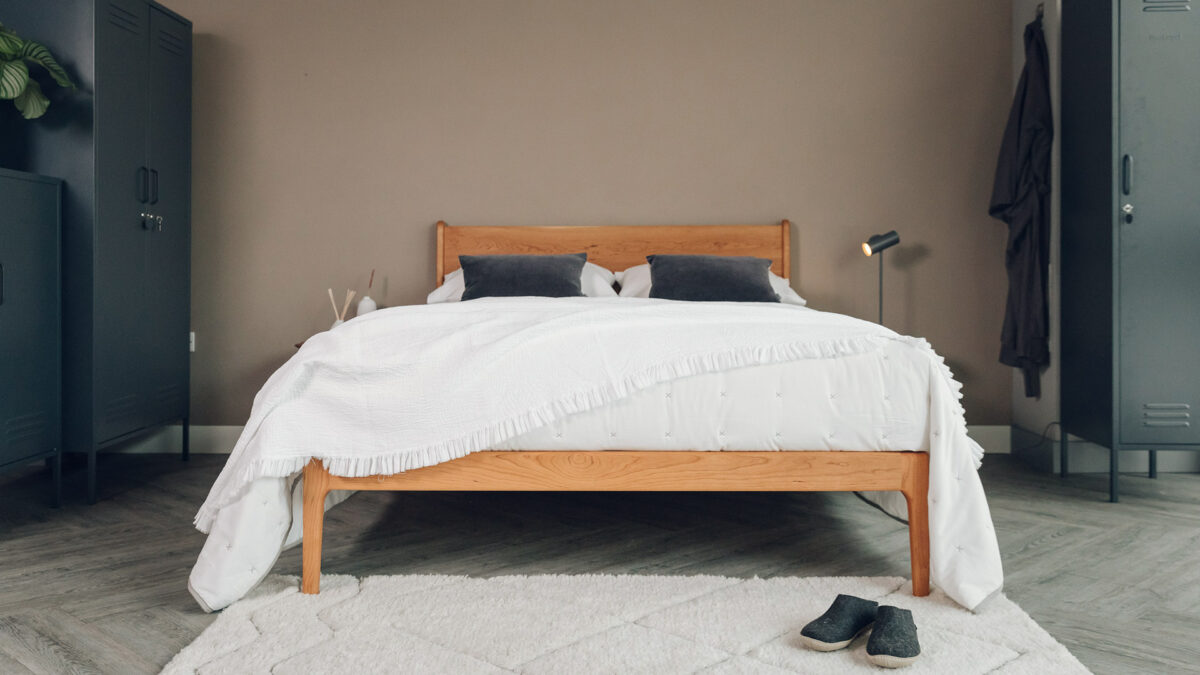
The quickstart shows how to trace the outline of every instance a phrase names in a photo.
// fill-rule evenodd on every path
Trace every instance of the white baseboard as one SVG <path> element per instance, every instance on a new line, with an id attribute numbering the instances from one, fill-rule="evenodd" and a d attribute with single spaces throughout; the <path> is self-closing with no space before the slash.
<path id="1" fill-rule="evenodd" d="M 968 435 L 982 447 L 987 454 L 1010 454 L 1012 445 L 1012 427 L 1008 425 L 968 425 Z"/>
<path id="2" fill-rule="evenodd" d="M 190 430 L 190 452 L 198 454 L 229 454 L 234 447 L 244 427 L 237 425 L 191 425 Z M 116 447 L 111 451 L 132 454 L 173 454 L 181 452 L 181 431 L 179 425 L 171 425 Z M 968 434 L 990 454 L 1009 454 L 1011 446 L 1011 427 L 1007 425 L 968 425 Z"/>

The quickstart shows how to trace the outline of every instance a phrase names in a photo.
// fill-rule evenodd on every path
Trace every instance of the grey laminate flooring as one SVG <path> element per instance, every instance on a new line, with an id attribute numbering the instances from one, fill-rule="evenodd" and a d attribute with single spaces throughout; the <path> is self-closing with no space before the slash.
<path id="1" fill-rule="evenodd" d="M 332 511 L 326 522 L 325 572 L 356 574 L 438 573 L 480 575 L 551 573 L 617 573 L 755 575 L 908 575 L 906 528 L 849 494 L 567 494 L 363 493 Z M 60 510 L 48 507 L 47 475 L 40 465 L 0 475 L 0 673 L 49 672 L 154 673 L 214 619 L 200 612 L 185 589 L 185 579 L 204 539 L 189 523 L 225 458 L 199 455 L 186 465 L 174 457 L 143 455 L 102 456 L 103 501 L 91 507 L 82 502 L 82 473 L 77 462 L 67 463 L 67 502 Z M 982 472 L 1004 557 L 1007 593 L 1096 673 L 1200 672 L 1200 475 L 1167 474 L 1154 481 L 1133 475 L 1123 482 L 1124 502 L 1106 503 L 1103 476 L 1078 476 L 1065 481 L 1033 473 L 1006 456 L 988 456 Z M 295 574 L 300 568 L 299 549 L 284 554 L 274 571 Z"/>

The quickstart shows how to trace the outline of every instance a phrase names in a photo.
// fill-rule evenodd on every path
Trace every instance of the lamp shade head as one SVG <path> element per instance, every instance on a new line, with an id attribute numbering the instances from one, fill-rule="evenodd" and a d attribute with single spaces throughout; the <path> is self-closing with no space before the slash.
<path id="1" fill-rule="evenodd" d="M 867 241 L 862 244 L 862 249 L 865 255 L 871 256 L 895 245 L 900 242 L 900 238 L 897 232 L 893 230 L 886 233 L 873 235 Z"/>

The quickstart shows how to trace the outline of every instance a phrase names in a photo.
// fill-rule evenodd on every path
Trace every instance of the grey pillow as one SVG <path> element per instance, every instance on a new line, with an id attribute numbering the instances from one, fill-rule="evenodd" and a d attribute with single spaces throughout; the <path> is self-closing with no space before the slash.
<path id="1" fill-rule="evenodd" d="M 463 301 L 484 297 L 540 296 L 547 297 L 571 297 L 582 296 L 581 275 L 587 257 L 586 253 L 559 255 L 490 255 L 482 256 L 460 255 L 459 261 L 462 268 L 465 288 L 462 297 Z"/>
<path id="2" fill-rule="evenodd" d="M 697 255 L 652 255 L 647 257 L 651 271 L 651 282 L 650 297 L 676 300 L 699 301 L 779 302 L 781 297 L 773 291 L 769 276 L 771 260 L 752 257 Z"/>

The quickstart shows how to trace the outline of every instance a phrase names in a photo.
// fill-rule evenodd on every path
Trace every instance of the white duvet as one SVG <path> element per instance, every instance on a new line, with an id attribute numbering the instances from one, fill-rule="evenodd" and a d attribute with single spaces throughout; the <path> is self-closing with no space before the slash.
<path id="1" fill-rule="evenodd" d="M 321 458 L 334 474 L 353 476 L 394 473 L 454 459 L 474 451 L 502 446 L 521 434 L 534 434 L 575 414 L 619 403 L 660 384 L 686 377 L 765 365 L 881 354 L 880 365 L 899 357 L 929 394 L 926 445 L 931 452 L 930 513 L 933 583 L 970 609 L 1001 587 L 1002 575 L 998 547 L 976 468 L 983 451 L 967 437 L 958 386 L 943 362 L 923 340 L 903 337 L 869 322 L 787 305 L 748 303 L 688 303 L 645 299 L 547 298 L 494 298 L 461 303 L 396 308 L 375 312 L 312 338 L 261 389 L 242 437 L 196 518 L 197 528 L 211 534 L 189 579 L 189 589 L 205 609 L 219 609 L 238 599 L 268 573 L 281 549 L 299 539 L 300 522 L 298 473 L 311 457 Z M 875 495 L 887 510 L 903 515 L 903 501 L 896 492 Z M 841 446 L 831 437 L 827 449 L 863 449 Z"/>

